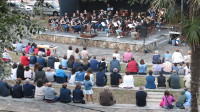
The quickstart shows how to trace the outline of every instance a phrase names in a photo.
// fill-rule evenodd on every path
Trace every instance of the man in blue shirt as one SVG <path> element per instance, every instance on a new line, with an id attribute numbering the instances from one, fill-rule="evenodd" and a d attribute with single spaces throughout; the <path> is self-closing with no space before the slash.
<path id="1" fill-rule="evenodd" d="M 41 53 L 37 59 L 37 63 L 38 63 L 44 67 L 45 67 L 45 60 L 46 59 L 42 58 L 42 54 Z"/>
<path id="2" fill-rule="evenodd" d="M 191 94 L 186 87 L 185 92 L 185 94 L 187 98 L 186 97 L 186 101 L 183 105 L 186 107 L 190 107 L 191 99 L 192 98 Z"/>
<path id="3" fill-rule="evenodd" d="M 56 75 L 55 73 L 56 79 L 57 84 L 58 83 L 62 83 L 67 82 L 67 78 L 70 77 L 64 72 L 66 71 L 62 70 L 62 65 L 59 65 L 59 69 L 57 70 L 56 71 Z"/>
<path id="4" fill-rule="evenodd" d="M 80 71 L 76 72 L 75 76 L 76 74 L 75 83 L 82 83 L 84 80 L 84 76 L 85 72 L 83 70 L 83 66 L 82 68 L 80 65 L 79 70 Z"/>
<path id="5" fill-rule="evenodd" d="M 17 45 L 17 49 L 16 47 L 17 52 L 22 52 L 22 50 L 25 46 L 25 44 L 24 46 L 22 41 L 20 41 Z"/>
<path id="6" fill-rule="evenodd" d="M 93 56 L 93 58 L 90 62 L 90 68 L 93 70 L 91 71 L 95 71 L 94 72 L 98 70 L 98 61 L 96 60 L 96 56 Z"/>
<path id="7" fill-rule="evenodd" d="M 24 86 L 23 84 L 23 89 L 24 97 L 27 98 L 33 98 L 34 96 L 35 86 L 31 84 L 30 83 L 30 79 L 26 79 L 25 82 Z"/>
<path id="8" fill-rule="evenodd" d="M 3 81 L 3 79 L 0 79 L 0 96 L 4 96 L 5 97 L 10 95 L 10 90 L 13 88 L 9 85 L 8 84 L 8 83 Z"/>

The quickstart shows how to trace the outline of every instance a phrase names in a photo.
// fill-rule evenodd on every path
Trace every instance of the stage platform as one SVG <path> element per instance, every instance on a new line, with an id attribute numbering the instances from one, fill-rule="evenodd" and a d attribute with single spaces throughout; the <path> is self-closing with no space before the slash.
<path id="1" fill-rule="evenodd" d="M 44 33 L 42 33 L 36 36 L 36 40 L 45 41 L 47 41 L 59 43 L 64 43 L 74 45 L 93 47 L 108 48 L 114 49 L 125 50 L 128 48 L 129 48 L 134 51 L 142 51 L 143 44 L 143 40 L 133 40 L 130 35 L 129 33 L 129 35 L 122 38 L 117 38 L 116 39 L 117 35 L 106 37 L 106 36 L 105 32 L 97 32 L 99 33 L 98 36 L 97 36 L 93 38 L 86 38 L 80 37 L 80 34 L 74 34 L 62 32 L 53 32 L 47 31 Z M 161 44 L 165 44 L 168 42 L 169 38 L 169 31 L 165 29 L 165 30 L 153 32 L 154 33 L 149 34 L 147 38 L 146 39 L 146 47 L 151 50 L 155 49 Z"/>

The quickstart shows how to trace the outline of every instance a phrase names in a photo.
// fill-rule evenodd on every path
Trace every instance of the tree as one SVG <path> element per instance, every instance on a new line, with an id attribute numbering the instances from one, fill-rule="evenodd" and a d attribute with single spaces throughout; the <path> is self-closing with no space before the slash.
<path id="1" fill-rule="evenodd" d="M 10 65 L 2 60 L 2 54 L 5 50 L 7 48 L 12 48 L 12 46 L 13 42 L 23 38 L 30 38 L 32 34 L 36 34 L 37 32 L 42 30 L 43 28 L 38 25 L 39 24 L 37 21 L 31 20 L 29 16 L 27 15 L 18 15 L 11 13 L 11 12 L 7 6 L 7 5 L 5 0 L 1 0 L 0 3 L 0 35 L 1 33 L 0 38 L 0 77 L 4 78 L 10 76 L 11 72 L 10 74 L 11 69 Z"/>

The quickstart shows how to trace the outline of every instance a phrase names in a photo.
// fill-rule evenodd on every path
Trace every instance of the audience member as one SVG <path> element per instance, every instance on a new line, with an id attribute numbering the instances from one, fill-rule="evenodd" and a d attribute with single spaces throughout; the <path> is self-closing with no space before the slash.
<path id="1" fill-rule="evenodd" d="M 117 58 L 115 57 L 112 58 L 114 59 L 110 61 L 110 72 L 113 72 L 113 69 L 116 68 L 117 68 L 119 73 L 121 70 L 121 66 L 119 61 L 115 59 Z"/>
<path id="2" fill-rule="evenodd" d="M 90 62 L 89 64 L 88 59 L 84 58 L 82 64 L 84 72 L 85 71 L 87 71 L 90 66 Z"/>
<path id="3" fill-rule="evenodd" d="M 43 70 L 43 66 L 41 64 L 38 68 L 38 71 L 35 72 L 35 76 L 34 83 L 38 81 L 40 78 L 43 82 L 44 83 L 48 82 L 47 81 L 45 72 Z"/>
<path id="4" fill-rule="evenodd" d="M 67 70 L 67 56 L 65 54 L 61 62 L 62 68 L 62 69 Z"/>
<path id="5" fill-rule="evenodd" d="M 173 67 L 172 68 L 172 72 L 174 69 L 175 71 L 176 69 L 177 75 L 179 70 L 177 64 L 175 62 Z"/>
<path id="6" fill-rule="evenodd" d="M 89 53 L 86 49 L 86 47 L 83 47 L 83 49 L 80 54 L 81 55 L 81 59 L 86 59 L 84 58 L 89 59 Z"/>
<path id="7" fill-rule="evenodd" d="M 167 81 L 169 83 L 169 87 L 173 88 L 174 89 L 180 89 L 181 88 L 180 79 L 180 78 L 177 74 L 176 70 L 173 70 L 173 73 Z"/>
<path id="8" fill-rule="evenodd" d="M 149 70 L 148 74 L 149 72 L 149 76 L 146 77 L 146 86 L 145 87 L 149 89 L 155 89 L 156 87 L 155 81 L 155 77 L 151 75 L 153 74 L 152 70 Z"/>
<path id="9" fill-rule="evenodd" d="M 113 95 L 109 90 L 109 88 L 110 87 L 106 86 L 104 87 L 104 91 L 100 92 L 99 95 L 99 99 L 100 105 L 105 106 L 110 106 L 116 103 L 116 99 L 115 101 Z"/>
<path id="10" fill-rule="evenodd" d="M 24 74 L 24 78 L 26 79 L 29 78 L 27 79 L 32 79 L 32 71 L 31 71 L 29 66 L 26 66 L 25 69 Z"/>
<path id="11" fill-rule="evenodd" d="M 166 109 L 170 109 L 171 107 L 172 106 L 173 106 L 172 103 L 173 102 L 177 101 L 176 100 L 173 96 L 173 95 L 169 93 L 170 92 L 166 90 L 163 97 L 162 98 L 163 103 L 162 107 Z M 173 108 L 173 107 L 172 107 L 172 108 Z"/>
<path id="12" fill-rule="evenodd" d="M 129 59 L 130 61 L 133 56 L 131 52 L 130 53 L 130 49 L 126 49 L 128 50 L 124 53 L 123 58 L 123 62 L 128 63 Z"/>
<path id="13" fill-rule="evenodd" d="M 16 81 L 16 83 L 13 88 L 12 98 L 23 98 L 24 96 L 22 88 L 21 84 L 20 86 L 22 79 L 21 78 L 17 78 Z"/>
<path id="14" fill-rule="evenodd" d="M 34 98 L 35 86 L 31 84 L 30 83 L 30 79 L 26 79 L 25 81 L 25 85 L 24 83 L 22 87 L 23 89 L 23 93 L 25 98 Z"/>
<path id="15" fill-rule="evenodd" d="M 74 55 L 74 53 L 72 47 L 73 46 L 69 46 L 67 52 L 67 57 L 71 57 L 69 56 Z"/>
<path id="16" fill-rule="evenodd" d="M 89 75 L 90 76 L 90 80 L 92 83 L 93 86 L 94 84 L 94 76 L 92 72 L 92 69 L 90 68 L 88 68 L 87 71 L 84 76 Z"/>
<path id="17" fill-rule="evenodd" d="M 15 63 L 13 63 L 12 68 L 11 74 L 11 78 L 12 80 L 16 80 L 17 78 L 17 64 Z"/>
<path id="18" fill-rule="evenodd" d="M 49 55 L 50 57 L 51 53 L 50 49 L 47 49 L 46 54 L 48 57 Z"/>
<path id="19" fill-rule="evenodd" d="M 63 69 L 62 71 L 62 65 L 59 65 L 59 69 L 56 70 L 56 75 L 55 73 L 56 79 L 57 84 L 58 83 L 62 83 L 67 82 L 67 78 L 69 77 Z"/>
<path id="20" fill-rule="evenodd" d="M 99 72 L 96 73 L 96 84 L 97 86 L 102 87 L 106 85 L 107 83 L 107 76 L 103 70 L 103 69 L 101 66 L 99 69 Z"/>
<path id="21" fill-rule="evenodd" d="M 67 67 L 70 71 L 73 67 L 73 65 L 75 60 L 73 55 L 71 55 L 68 60 L 67 63 Z"/>
<path id="22" fill-rule="evenodd" d="M 6 49 L 2 54 L 2 60 L 6 62 L 11 62 L 12 60 L 9 54 L 10 53 L 7 53 Z"/>
<path id="23" fill-rule="evenodd" d="M 25 80 L 24 75 L 24 66 L 21 62 L 18 66 L 17 71 L 17 78 L 22 78 L 20 79 Z"/>
<path id="24" fill-rule="evenodd" d="M 171 74 L 172 68 L 172 64 L 169 60 L 169 58 L 166 58 L 164 63 L 162 65 L 162 72 L 165 74 Z"/>
<path id="25" fill-rule="evenodd" d="M 188 63 L 187 62 L 184 68 L 185 74 L 186 75 L 188 75 L 190 70 L 190 64 Z"/>
<path id="26" fill-rule="evenodd" d="M 184 61 L 183 58 L 182 54 L 179 52 L 179 49 L 176 49 L 174 53 L 172 55 L 172 63 L 177 63 L 178 64 L 183 62 Z"/>
<path id="27" fill-rule="evenodd" d="M 72 98 L 71 97 L 71 90 L 67 88 L 67 83 L 63 83 L 62 86 L 62 88 L 60 88 L 60 101 L 64 103 L 68 103 L 71 102 Z"/>
<path id="28" fill-rule="evenodd" d="M 49 83 L 48 81 L 47 86 L 44 90 L 44 99 L 48 102 L 55 102 L 60 100 L 60 97 L 55 95 L 57 95 L 57 94 L 56 90 L 52 87 L 52 83 L 50 81 Z"/>
<path id="29" fill-rule="evenodd" d="M 53 54 L 51 54 L 48 58 L 47 63 L 47 67 L 49 67 L 53 69 L 54 69 L 55 58 Z"/>
<path id="30" fill-rule="evenodd" d="M 47 81 L 50 82 L 54 82 L 55 80 L 55 72 L 51 71 L 51 69 L 52 68 L 48 67 L 46 73 L 45 71 Z"/>
<path id="31" fill-rule="evenodd" d="M 45 62 L 46 62 L 44 58 L 43 59 L 41 53 L 37 59 L 37 63 L 38 63 L 44 67 L 45 67 Z"/>
<path id="32" fill-rule="evenodd" d="M 93 93 L 92 86 L 92 82 L 90 80 L 90 76 L 86 75 L 85 78 L 84 82 L 83 83 L 84 87 L 84 91 L 83 91 L 86 96 L 86 101 L 89 102 L 88 98 L 90 95 L 90 98 L 93 104 L 94 100 L 93 102 L 93 95 L 92 97 Z"/>
<path id="33" fill-rule="evenodd" d="M 166 87 L 166 77 L 162 75 L 164 74 L 161 72 L 160 71 L 160 76 L 157 77 L 157 81 L 158 83 L 157 87 Z"/>
<path id="34" fill-rule="evenodd" d="M 76 59 L 80 59 L 81 56 L 78 48 L 76 48 L 74 55 L 75 60 Z"/>
<path id="35" fill-rule="evenodd" d="M 127 66 L 127 70 L 131 73 L 129 74 L 137 74 L 138 70 L 138 65 L 136 61 L 135 62 L 134 58 L 130 58 L 132 59 L 128 62 Z"/>
<path id="36" fill-rule="evenodd" d="M 21 63 L 25 66 L 29 66 L 29 58 L 26 56 L 25 56 L 24 52 L 23 55 L 21 57 Z"/>
<path id="37" fill-rule="evenodd" d="M 166 60 L 167 58 L 169 62 L 171 58 L 171 55 L 168 50 L 163 56 L 164 59 L 163 62 L 167 61 Z"/>
<path id="38" fill-rule="evenodd" d="M 61 63 L 58 56 L 55 57 L 54 69 L 57 69 L 55 70 L 59 69 L 59 65 L 61 65 Z"/>
<path id="39" fill-rule="evenodd" d="M 0 81 L 0 96 L 6 97 L 10 95 L 11 95 L 12 89 L 13 88 L 9 85 L 8 84 L 7 82 L 3 81 L 3 78 L 1 78 Z"/>
<path id="40" fill-rule="evenodd" d="M 181 109 L 185 109 L 184 105 L 183 104 L 185 103 L 187 96 L 186 98 L 185 91 L 184 90 L 180 92 L 182 93 L 180 94 L 176 103 L 176 107 L 180 108 Z"/>
<path id="41" fill-rule="evenodd" d="M 183 104 L 185 108 L 189 108 L 191 104 L 191 100 L 192 98 L 191 94 L 188 89 L 187 87 L 185 90 L 185 94 L 187 98 L 186 97 L 186 102 Z"/>
<path id="42" fill-rule="evenodd" d="M 119 87 L 124 88 L 129 88 L 127 89 L 134 88 L 134 78 L 132 75 L 131 76 L 129 71 L 126 71 L 124 76 L 123 77 L 122 82 L 119 86 Z"/>
<path id="43" fill-rule="evenodd" d="M 27 43 L 29 44 L 25 47 L 25 53 L 28 54 L 29 54 L 29 52 L 31 45 L 30 47 L 31 43 Z"/>
<path id="44" fill-rule="evenodd" d="M 144 89 L 141 85 L 139 88 L 139 91 L 136 92 L 136 97 L 135 95 L 136 99 L 136 105 L 140 107 L 142 107 L 146 106 L 146 102 L 147 94 L 144 90 Z"/>
<path id="45" fill-rule="evenodd" d="M 44 98 L 44 91 L 46 87 L 44 86 L 43 85 L 44 81 L 43 83 L 42 79 L 39 79 L 37 82 L 37 84 L 35 88 L 35 92 L 34 96 L 35 100 L 43 100 Z"/>
<path id="46" fill-rule="evenodd" d="M 105 58 L 101 58 L 103 59 L 99 62 L 98 66 L 98 70 L 101 66 L 102 67 L 104 72 L 105 72 L 109 71 L 107 69 L 107 63 L 105 62 Z"/>
<path id="47" fill-rule="evenodd" d="M 161 63 L 160 55 L 158 51 L 156 49 L 155 53 L 152 58 L 152 63 L 154 64 Z"/>
<path id="48" fill-rule="evenodd" d="M 29 65 L 31 67 L 33 67 L 37 61 L 37 58 L 35 52 L 33 52 L 31 58 L 30 56 Z"/>
<path id="49" fill-rule="evenodd" d="M 17 45 L 16 49 L 17 51 L 17 53 L 22 53 L 22 50 L 25 46 L 21 40 Z"/>
<path id="50" fill-rule="evenodd" d="M 73 68 L 72 67 L 69 77 L 69 81 L 68 82 L 72 84 L 76 83 L 75 82 L 76 74 L 76 70 Z"/>
<path id="51" fill-rule="evenodd" d="M 92 60 L 90 60 L 90 68 L 93 69 L 91 70 L 95 72 L 98 71 L 98 61 L 96 59 L 96 55 L 95 57 L 94 55 Z"/>
<path id="52" fill-rule="evenodd" d="M 80 84 L 76 84 L 76 86 L 74 90 L 73 91 L 73 98 L 72 99 L 74 103 L 80 103 L 84 104 L 85 102 L 83 98 L 84 98 L 83 91 L 81 89 L 81 85 Z"/>
<path id="53" fill-rule="evenodd" d="M 138 65 L 139 71 L 138 69 L 138 74 L 142 75 L 146 75 L 147 73 L 147 66 L 142 58 L 140 61 L 140 64 Z"/>
<path id="54" fill-rule="evenodd" d="M 117 59 L 120 63 L 120 54 L 118 53 L 118 49 L 116 49 L 112 56 L 112 57 L 116 57 L 116 61 Z"/>
<path id="55" fill-rule="evenodd" d="M 35 78 L 35 74 L 37 70 L 38 72 L 39 64 L 40 63 L 37 63 L 34 65 L 33 74 L 33 81 Z"/>
<path id="56" fill-rule="evenodd" d="M 159 75 L 159 71 L 160 73 L 162 69 L 162 66 L 160 62 L 156 62 L 156 64 L 154 64 L 152 68 L 153 70 L 153 74 L 155 75 Z"/>
<path id="57" fill-rule="evenodd" d="M 80 66 L 78 71 L 77 71 L 75 75 L 76 75 L 75 78 L 76 76 L 75 80 L 75 83 L 82 83 L 84 80 L 84 76 L 85 72 L 84 72 L 82 67 Z"/>
<path id="58" fill-rule="evenodd" d="M 178 64 L 181 66 L 178 66 L 178 75 L 185 75 L 185 70 L 182 63 Z"/>
<path id="59" fill-rule="evenodd" d="M 118 73 L 118 69 L 116 68 L 114 68 L 112 73 L 110 75 L 110 83 L 112 87 L 118 87 L 120 83 L 121 85 L 122 82 L 122 78 L 120 74 Z"/>
<path id="60" fill-rule="evenodd" d="M 184 56 L 184 62 L 187 63 L 191 63 L 191 56 L 192 52 L 190 51 L 189 50 L 186 56 Z"/>
<path id="61" fill-rule="evenodd" d="M 81 64 L 80 59 L 75 59 L 75 61 L 73 65 L 73 67 L 77 72 L 78 70 L 78 69 L 80 66 L 83 67 L 82 62 Z"/>
<path id="62" fill-rule="evenodd" d="M 184 81 L 184 85 L 186 88 L 190 88 L 191 86 L 191 77 L 190 70 L 188 74 L 184 76 L 183 81 Z"/>

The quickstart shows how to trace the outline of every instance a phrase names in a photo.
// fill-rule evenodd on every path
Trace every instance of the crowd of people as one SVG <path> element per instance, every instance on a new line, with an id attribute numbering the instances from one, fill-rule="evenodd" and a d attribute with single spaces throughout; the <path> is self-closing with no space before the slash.
<path id="1" fill-rule="evenodd" d="M 86 101 L 89 102 L 89 98 L 93 103 L 93 91 L 92 89 L 94 85 L 101 87 L 105 87 L 103 92 L 99 93 L 100 100 L 100 104 L 108 106 L 113 104 L 116 102 L 114 99 L 112 94 L 109 90 L 107 83 L 108 78 L 106 72 L 110 71 L 110 83 L 112 87 L 130 88 L 134 88 L 134 75 L 144 75 L 149 74 L 146 77 L 146 83 L 145 88 L 149 89 L 164 88 L 166 87 L 166 81 L 169 82 L 169 87 L 173 89 L 181 89 L 180 75 L 185 75 L 183 79 L 186 88 L 190 88 L 190 82 L 191 78 L 190 71 L 191 52 L 189 50 L 188 55 L 183 57 L 177 48 L 172 55 L 168 50 L 162 57 L 157 50 L 152 57 L 152 70 L 147 71 L 147 66 L 142 58 L 139 64 L 135 60 L 133 55 L 129 49 L 125 52 L 121 59 L 121 54 L 118 53 L 118 50 L 115 50 L 112 56 L 114 58 L 110 61 L 110 65 L 108 69 L 108 64 L 104 57 L 102 60 L 98 61 L 95 56 L 91 56 L 89 52 L 85 46 L 80 53 L 77 47 L 74 52 L 72 45 L 68 47 L 67 54 L 61 59 L 53 54 L 52 54 L 50 50 L 46 50 L 43 48 L 37 48 L 37 45 L 34 43 L 29 43 L 25 46 L 21 40 L 16 46 L 16 53 L 22 53 L 21 60 L 20 64 L 14 63 L 13 65 L 11 79 L 16 80 L 16 84 L 12 87 L 5 82 L 1 81 L 0 85 L 3 89 L 0 90 L 1 96 L 6 96 L 11 94 L 13 98 L 19 98 L 24 97 L 29 98 L 44 99 L 48 102 L 54 102 L 59 100 L 62 102 L 67 102 L 84 103 L 83 97 L 84 97 L 83 93 L 86 95 Z M 142 92 L 144 87 L 140 87 L 140 92 L 138 93 L 144 94 L 141 96 L 136 94 L 136 99 L 139 106 L 146 106 L 146 99 L 145 92 Z M 171 95 L 167 101 L 165 97 L 170 95 L 166 92 L 163 98 L 164 105 L 162 107 L 168 106 L 171 102 L 176 100 Z M 56 82 L 62 84 L 60 91 L 60 96 L 56 96 L 57 92 L 52 86 L 52 82 Z M 3 60 L 8 62 L 12 60 L 7 52 L 3 52 Z M 67 83 L 72 84 L 76 84 L 76 88 L 72 91 L 73 95 L 72 96 L 71 91 L 67 88 Z M 126 66 L 126 70 L 125 75 L 120 74 L 121 68 L 123 62 Z M 163 74 L 167 75 L 172 74 L 167 80 Z M 22 80 L 25 80 L 25 84 L 22 86 L 20 85 Z M 30 80 L 32 80 L 36 86 L 30 84 Z M 155 75 L 158 75 L 157 80 L 157 86 L 156 83 Z M 82 92 L 81 85 L 85 87 Z M 66 70 L 71 71 L 67 74 Z M 45 66 L 46 70 L 42 70 Z M 166 103 L 168 100 L 169 104 Z M 137 100 L 138 98 L 141 100 Z"/>
<path id="2" fill-rule="evenodd" d="M 140 38 L 140 29 L 145 26 L 148 30 L 148 32 L 151 32 L 154 27 L 155 29 L 155 26 L 158 26 L 160 32 L 161 28 L 161 25 L 165 22 L 164 18 L 165 12 L 163 9 L 160 9 L 156 10 L 152 8 L 147 11 L 147 13 L 140 13 L 142 12 L 136 13 L 132 11 L 131 11 L 129 15 L 127 15 L 124 11 L 121 15 L 117 9 L 115 12 L 110 10 L 108 11 L 103 10 L 103 9 L 98 12 L 95 10 L 92 11 L 92 13 L 88 12 L 85 10 L 81 13 L 78 9 L 75 13 L 74 12 L 72 17 L 68 17 L 68 15 L 66 12 L 64 16 L 60 18 L 56 16 L 54 18 L 53 16 L 49 18 L 48 23 L 49 27 L 55 31 L 59 30 L 65 32 L 69 32 L 73 33 L 77 32 L 78 33 L 82 33 L 94 31 L 94 32 L 99 31 L 105 31 L 107 37 L 108 36 L 109 36 L 116 33 L 118 38 L 125 36 L 130 33 L 133 39 L 137 39 Z"/>

